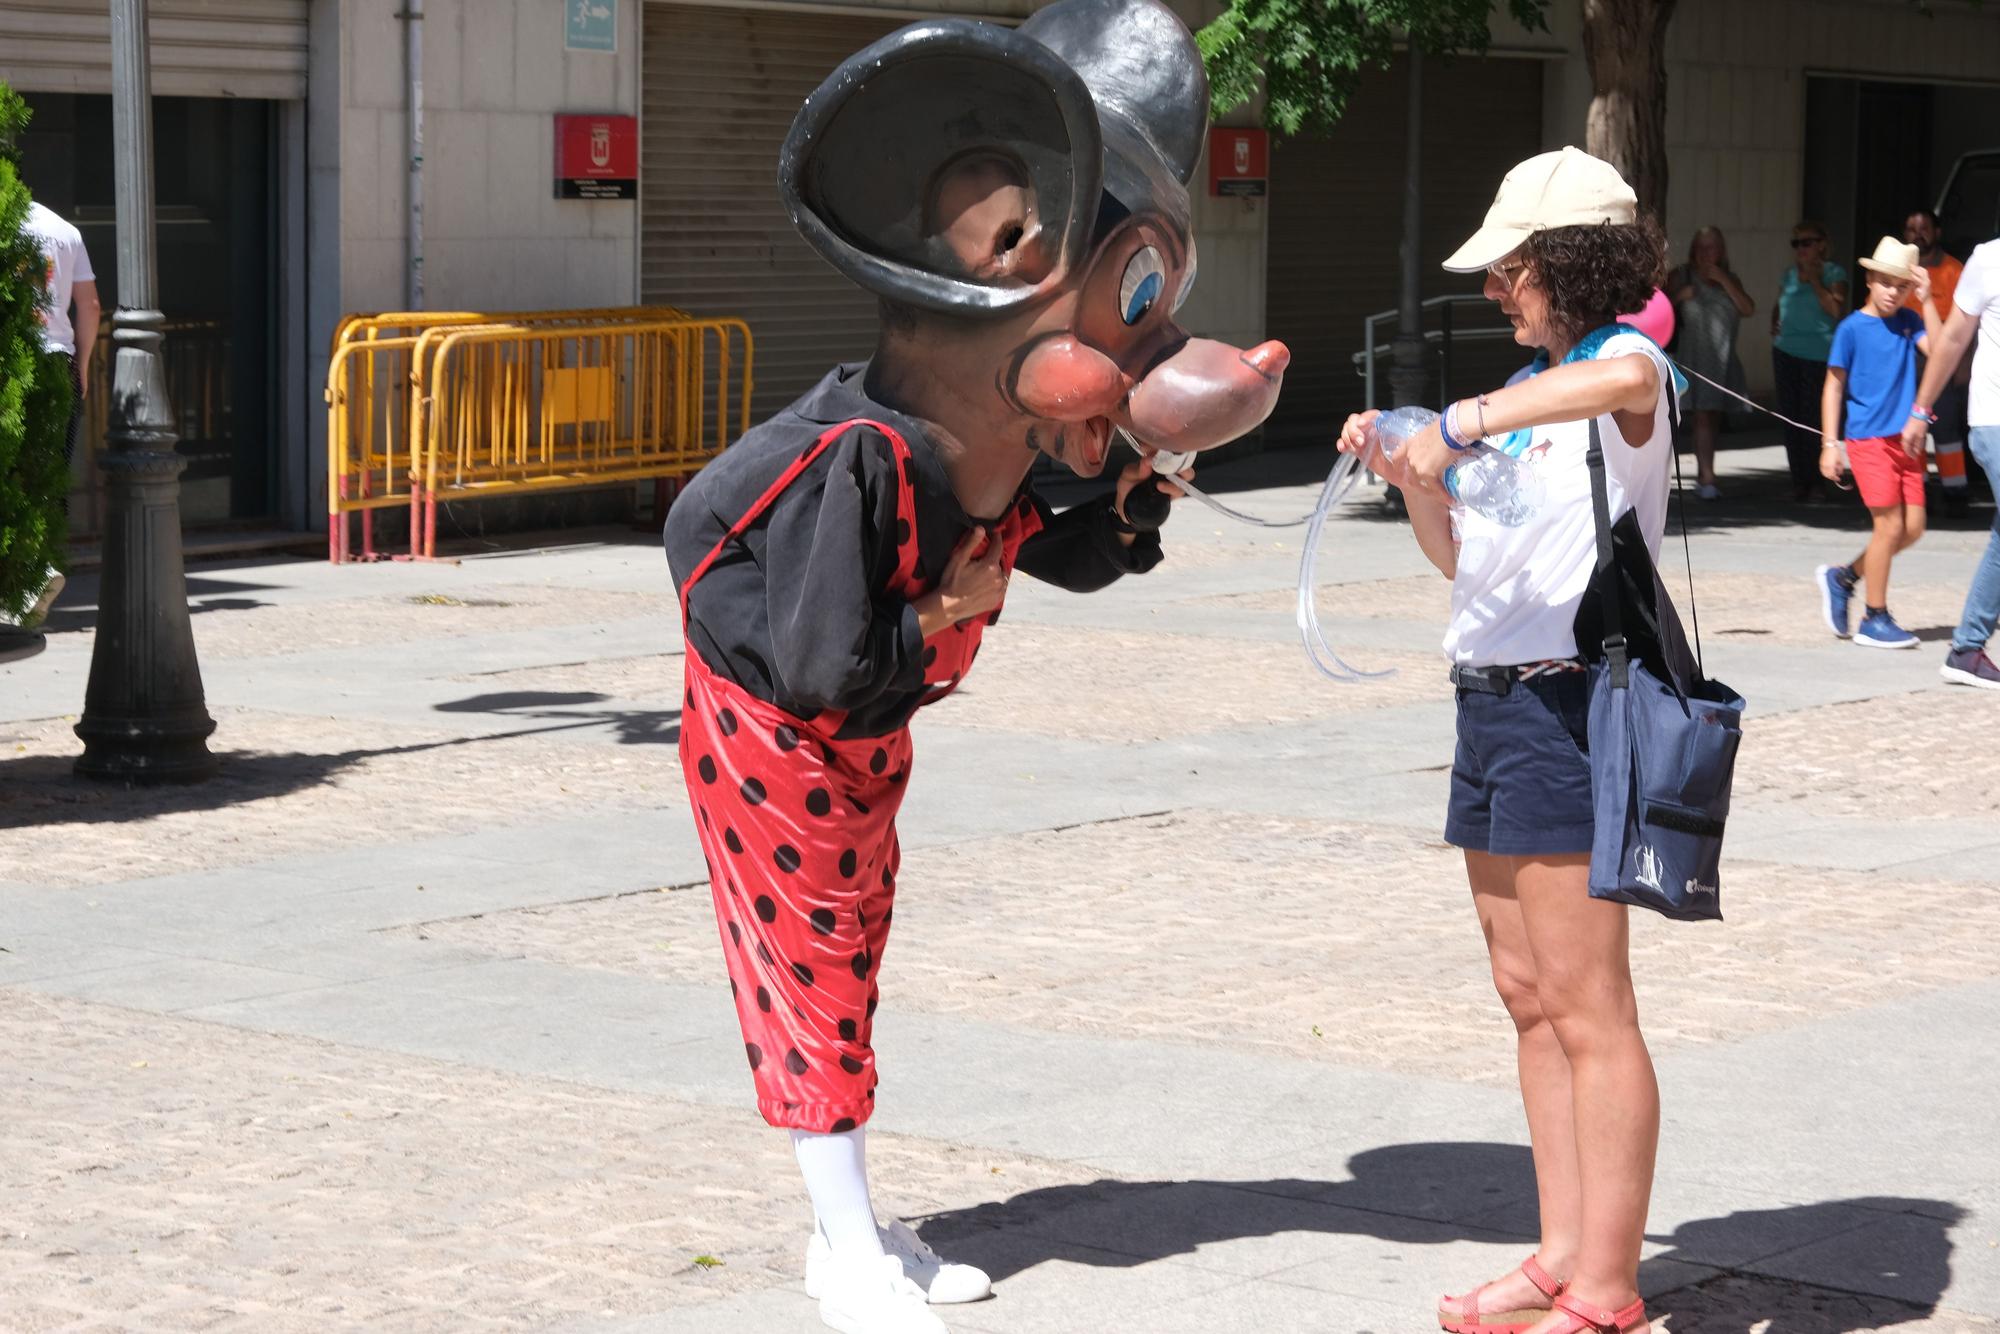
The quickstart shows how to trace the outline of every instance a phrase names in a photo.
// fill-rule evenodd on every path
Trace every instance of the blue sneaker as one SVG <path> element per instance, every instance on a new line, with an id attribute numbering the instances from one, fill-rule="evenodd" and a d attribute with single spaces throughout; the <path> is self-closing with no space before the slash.
<path id="1" fill-rule="evenodd" d="M 1945 664 L 1940 670 L 1942 678 L 1947 682 L 2000 691 L 2000 668 L 1980 649 L 1961 650 L 1954 648 L 1949 651 Z"/>
<path id="2" fill-rule="evenodd" d="M 1854 642 L 1863 646 L 1890 649 L 1915 649 L 1919 642 L 1916 636 L 1900 627 L 1885 608 L 1878 612 L 1870 612 L 1863 619 L 1859 628 L 1854 635 Z"/>
<path id="3" fill-rule="evenodd" d="M 1845 567 L 1823 565 L 1817 568 L 1815 578 L 1820 590 L 1825 620 L 1835 636 L 1844 639 L 1849 637 L 1851 617 L 1850 608 L 1852 594 L 1856 581 Z"/>

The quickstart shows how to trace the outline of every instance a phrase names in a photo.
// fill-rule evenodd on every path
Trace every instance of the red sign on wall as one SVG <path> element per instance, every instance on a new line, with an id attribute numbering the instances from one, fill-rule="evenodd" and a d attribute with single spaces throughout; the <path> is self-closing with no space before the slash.
<path id="1" fill-rule="evenodd" d="M 635 116 L 559 114 L 555 115 L 555 197 L 575 199 L 628 199 L 637 197 L 638 155 L 638 124 Z"/>
<path id="2" fill-rule="evenodd" d="M 1219 127 L 1210 129 L 1209 152 L 1209 193 L 1214 196 L 1262 197 L 1268 194 L 1269 137 L 1265 130 Z"/>

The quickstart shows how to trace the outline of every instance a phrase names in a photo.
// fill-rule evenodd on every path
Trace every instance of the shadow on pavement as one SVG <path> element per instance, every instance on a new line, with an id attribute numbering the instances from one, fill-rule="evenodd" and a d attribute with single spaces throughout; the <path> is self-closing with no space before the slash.
<path id="1" fill-rule="evenodd" d="M 679 740 L 679 710 L 519 709 L 523 699 L 535 705 L 593 703 L 606 697 L 593 694 L 557 695 L 528 693 L 477 697 L 438 706 L 442 711 L 479 713 L 542 720 L 547 724 L 494 733 L 398 746 L 323 753 L 295 752 L 219 751 L 220 771 L 214 778 L 200 784 L 129 788 L 78 778 L 73 771 L 75 756 L 36 755 L 0 760 L 0 829 L 69 824 L 129 823 L 182 812 L 204 811 L 276 797 L 332 781 L 344 771 L 377 758 L 415 754 L 557 732 L 609 726 L 622 744 L 674 744 Z"/>
<path id="2" fill-rule="evenodd" d="M 74 774 L 74 755 L 36 755 L 0 760 L 0 829 L 72 824 L 113 824 L 139 822 L 170 814 L 206 811 L 285 795 L 330 781 L 345 769 L 379 756 L 429 750 L 465 743 L 458 741 L 322 754 L 295 752 L 218 751 L 219 773 L 202 783 L 131 787 L 79 778 Z"/>
<path id="3" fill-rule="evenodd" d="M 289 585 L 252 578 L 219 578 L 214 575 L 190 572 L 185 580 L 190 615 L 214 612 L 254 610 L 278 604 L 249 594 L 285 589 Z M 101 575 L 97 569 L 73 574 L 48 616 L 44 628 L 53 635 L 95 630 L 99 613 L 98 598 Z M 251 575 L 262 573 L 257 567 L 239 562 L 235 564 Z M 272 557 L 269 562 L 274 564 L 291 559 Z"/>
<path id="4" fill-rule="evenodd" d="M 1724 1265 L 1725 1274 L 1696 1284 L 1668 1301 L 1685 1312 L 1674 1324 L 1675 1331 L 1744 1329 L 1765 1320 L 1767 1334 L 1854 1334 L 1924 1319 L 1933 1313 L 1951 1282 L 1952 1229 L 1967 1216 L 1958 1206 L 1935 1200 L 1872 1196 L 1763 1210 L 1742 1210 L 1717 1218 L 1685 1222 L 1670 1235 L 1649 1235 L 1649 1240 L 1672 1247 L 1659 1258 L 1715 1265 L 1722 1256 L 1743 1254 L 1746 1242 L 1761 1239 L 1776 1246 L 1747 1264 L 1826 1276 L 1818 1283 L 1800 1282 Z M 1877 1216 L 1856 1226 L 1857 1214 Z"/>
<path id="5" fill-rule="evenodd" d="M 984 1268 L 996 1282 L 1048 1261 L 1124 1269 L 1246 1238 L 1298 1231 L 1360 1236 L 1396 1244 L 1431 1245 L 1461 1240 L 1494 1242 L 1522 1236 L 1517 1222 L 1493 1221 L 1506 1205 L 1525 1201 L 1531 1219 L 1534 1179 L 1529 1151 L 1521 1146 L 1471 1142 L 1409 1144 L 1368 1151 L 1348 1161 L 1350 1180 L 1333 1182 L 1292 1179 L 1166 1182 L 1106 1180 L 1032 1190 L 1003 1201 L 933 1215 L 921 1224 L 924 1238 L 957 1260 Z M 1865 1197 L 1765 1210 L 1747 1210 L 1681 1224 L 1671 1235 L 1648 1238 L 1669 1248 L 1648 1260 L 1649 1276 L 1658 1262 L 1678 1261 L 1724 1272 L 1671 1290 L 1648 1284 L 1656 1318 L 1674 1311 L 1674 1333 L 1759 1330 L 1759 1334 L 1854 1334 L 1924 1319 L 1932 1313 L 1951 1282 L 1952 1228 L 1966 1216 L 1960 1207 L 1940 1201 L 1891 1197 Z M 1789 1255 L 1798 1263 L 1777 1266 L 1801 1274 L 1826 1273 L 1823 1284 L 1771 1277 L 1739 1267 Z M 1467 1274 L 1466 1287 L 1493 1275 Z"/>
<path id="6" fill-rule="evenodd" d="M 599 709 L 585 707 L 601 703 L 611 697 L 595 692 L 510 691 L 489 693 L 434 705 L 437 712 L 464 713 L 548 721 L 555 725 L 505 734 L 515 736 L 608 726 L 620 744 L 678 744 L 681 710 Z"/>

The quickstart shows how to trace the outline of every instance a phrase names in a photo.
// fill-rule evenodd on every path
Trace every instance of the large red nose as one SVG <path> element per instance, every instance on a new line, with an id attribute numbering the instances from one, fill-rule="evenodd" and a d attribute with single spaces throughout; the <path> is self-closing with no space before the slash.
<path id="1" fill-rule="evenodd" d="M 1290 359 L 1289 350 L 1281 341 L 1269 340 L 1242 354 L 1244 362 L 1265 376 L 1274 380 L 1281 376 L 1288 367 Z"/>
<path id="2" fill-rule="evenodd" d="M 1209 449 L 1239 438 L 1263 422 L 1274 408 L 1290 355 L 1283 343 L 1271 340 L 1247 351 L 1213 340 L 1191 339 L 1134 385 L 1119 423 L 1145 444 L 1164 451 L 1178 453 Z"/>

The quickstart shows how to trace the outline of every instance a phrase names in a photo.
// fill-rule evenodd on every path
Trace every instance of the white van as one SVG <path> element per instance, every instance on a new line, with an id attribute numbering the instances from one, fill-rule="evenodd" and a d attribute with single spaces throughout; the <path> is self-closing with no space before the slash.
<path id="1" fill-rule="evenodd" d="M 1968 256 L 1973 247 L 2000 236 L 2000 147 L 1963 154 L 1954 165 L 1939 196 L 1935 211 L 1944 221 L 1947 250 L 1962 260 Z"/>

